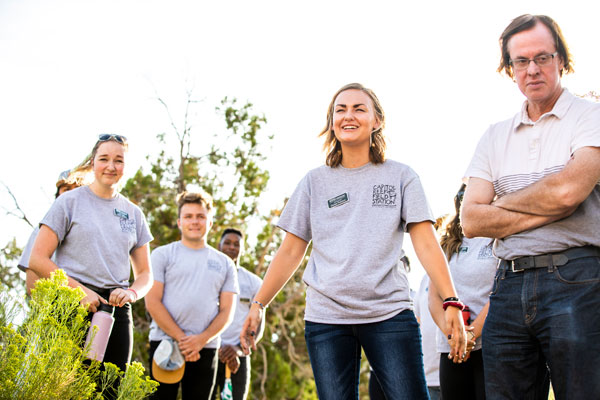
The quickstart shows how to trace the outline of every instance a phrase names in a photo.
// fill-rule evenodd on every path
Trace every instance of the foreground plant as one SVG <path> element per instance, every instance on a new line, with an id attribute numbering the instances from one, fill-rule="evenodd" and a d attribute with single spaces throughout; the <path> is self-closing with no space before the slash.
<path id="1" fill-rule="evenodd" d="M 133 363 L 124 374 L 115 366 L 106 362 L 102 371 L 100 363 L 87 361 L 83 347 L 89 323 L 86 319 L 87 311 L 79 302 L 85 296 L 82 290 L 69 287 L 67 277 L 61 269 L 49 278 L 39 280 L 33 290 L 28 313 L 21 327 L 15 326 L 11 317 L 16 313 L 7 311 L 17 304 L 5 290 L 0 297 L 0 313 L 2 317 L 0 329 L 0 399 L 62 399 L 101 399 L 104 391 L 117 379 L 121 379 L 117 399 L 140 400 L 155 390 L 156 382 L 143 377 L 143 369 L 139 363 Z M 96 382 L 102 382 L 98 388 Z"/>

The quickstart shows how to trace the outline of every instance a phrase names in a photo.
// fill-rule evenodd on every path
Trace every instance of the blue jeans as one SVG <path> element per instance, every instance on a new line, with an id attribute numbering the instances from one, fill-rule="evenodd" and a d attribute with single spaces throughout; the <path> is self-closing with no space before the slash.
<path id="1" fill-rule="evenodd" d="M 413 312 L 408 309 L 389 319 L 378 323 L 344 325 L 324 324 L 305 321 L 305 336 L 318 394 L 320 400 L 355 400 L 359 398 L 358 390 L 362 347 L 387 399 L 394 400 L 429 400 L 425 379 L 419 327 Z"/>
<path id="2" fill-rule="evenodd" d="M 506 399 L 547 399 L 547 373 L 549 369 L 556 400 L 573 399 L 600 399 L 600 303 L 600 257 L 585 257 L 569 261 L 564 266 L 532 269 L 514 273 L 506 268 L 506 262 L 502 262 L 496 275 L 490 299 L 490 307 L 483 331 L 483 350 L 487 400 Z"/>

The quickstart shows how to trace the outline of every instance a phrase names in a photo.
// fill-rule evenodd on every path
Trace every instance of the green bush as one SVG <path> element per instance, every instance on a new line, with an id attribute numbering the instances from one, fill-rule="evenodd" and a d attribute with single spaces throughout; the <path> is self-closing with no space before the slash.
<path id="1" fill-rule="evenodd" d="M 124 374 L 113 364 L 107 363 L 101 369 L 101 363 L 86 361 L 83 345 L 90 324 L 86 319 L 87 311 L 79 302 L 85 296 L 82 290 L 69 287 L 67 278 L 63 270 L 59 270 L 49 278 L 39 280 L 32 292 L 28 313 L 20 327 L 13 323 L 18 310 L 23 308 L 6 289 L 0 292 L 0 382 L 0 399 L 47 399 L 101 399 L 105 390 L 120 378 L 121 382 L 117 393 L 118 399 L 128 400 L 143 399 L 155 390 L 157 383 L 144 376 L 144 370 L 140 363 L 132 363 Z"/>

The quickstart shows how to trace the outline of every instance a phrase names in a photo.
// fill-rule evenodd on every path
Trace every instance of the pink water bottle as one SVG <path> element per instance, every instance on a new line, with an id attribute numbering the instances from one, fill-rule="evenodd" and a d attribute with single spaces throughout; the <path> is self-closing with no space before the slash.
<path id="1" fill-rule="evenodd" d="M 114 321 L 113 313 L 114 311 L 114 307 L 107 304 L 100 304 L 97 310 L 92 317 L 91 323 L 85 343 L 85 347 L 88 348 L 87 358 L 99 361 L 103 361 L 106 349 L 113 325 Z M 94 326 L 97 326 L 97 330 L 92 340 Z"/>

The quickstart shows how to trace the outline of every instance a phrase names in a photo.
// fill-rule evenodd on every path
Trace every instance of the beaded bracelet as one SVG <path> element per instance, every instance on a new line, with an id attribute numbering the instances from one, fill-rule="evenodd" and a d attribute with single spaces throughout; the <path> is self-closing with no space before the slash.
<path id="1" fill-rule="evenodd" d="M 251 303 L 256 304 L 262 309 L 260 310 L 265 310 L 266 308 L 266 306 L 262 303 L 256 300 L 251 301 L 253 302 Z"/>

